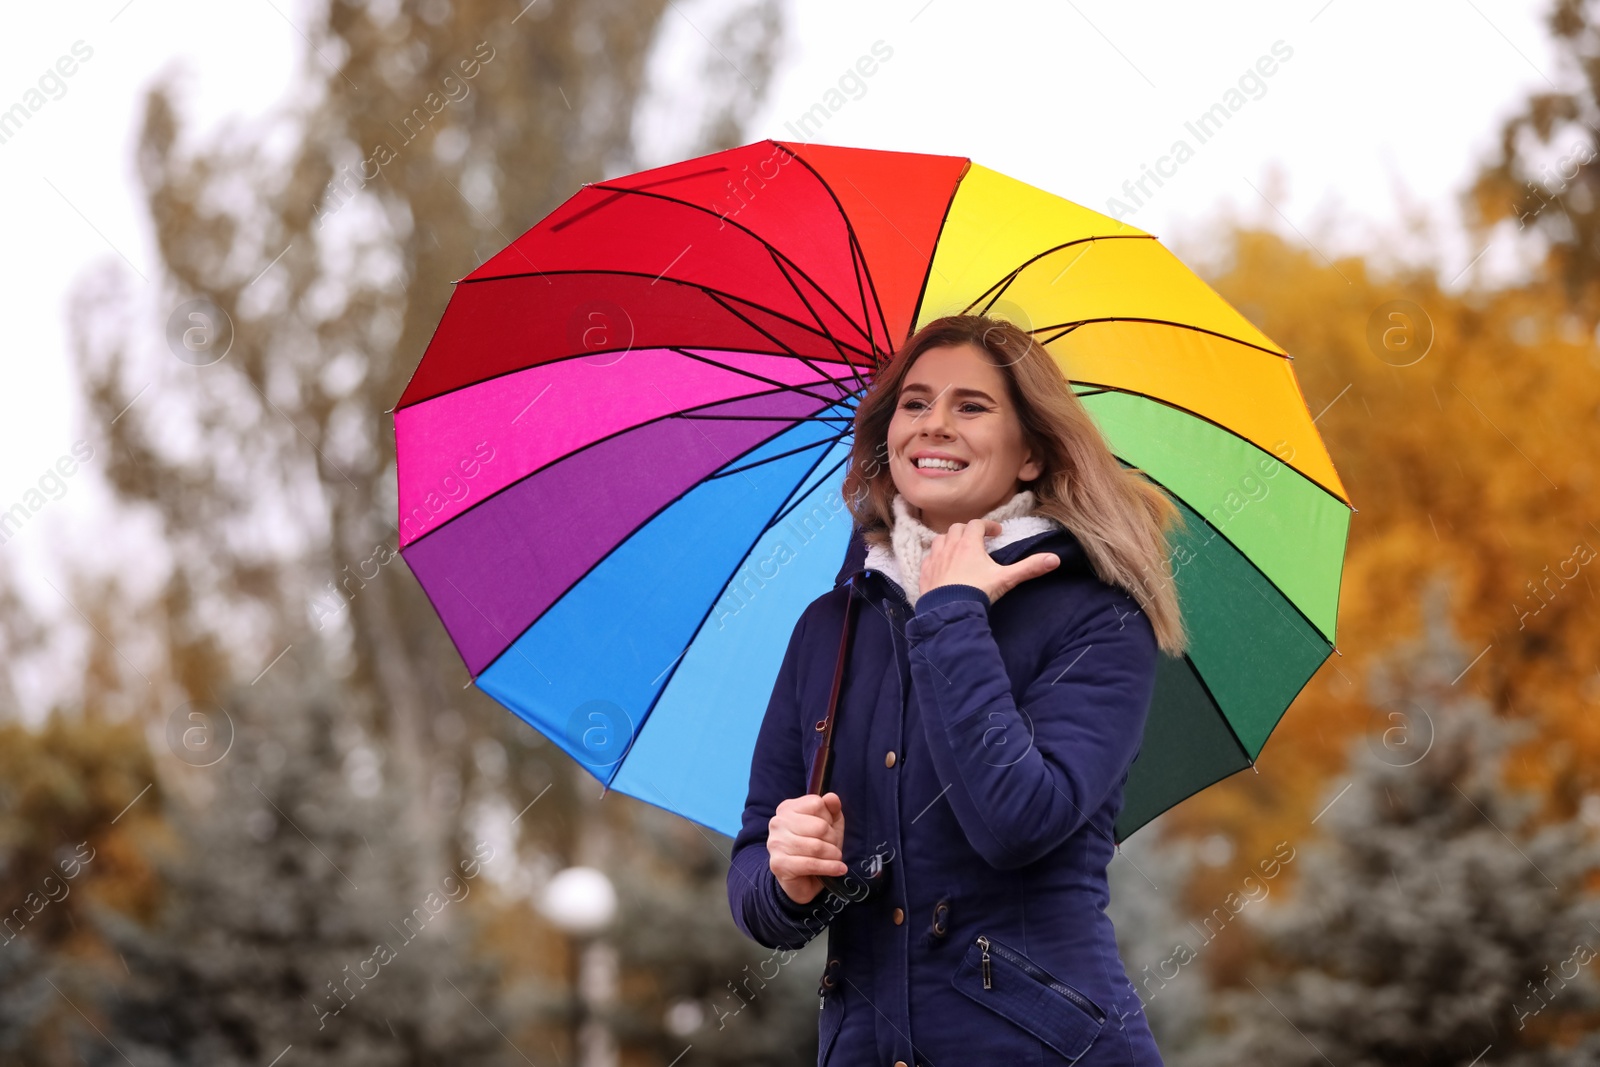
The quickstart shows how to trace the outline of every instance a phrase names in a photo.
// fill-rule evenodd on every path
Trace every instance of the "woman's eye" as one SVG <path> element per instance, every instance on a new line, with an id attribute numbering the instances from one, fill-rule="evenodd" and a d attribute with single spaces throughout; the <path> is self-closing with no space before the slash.
<path id="1" fill-rule="evenodd" d="M 963 402 L 959 410 L 967 411 L 970 410 L 980 413 L 985 410 L 982 404 L 974 401 Z M 901 402 L 901 408 L 907 410 L 915 410 L 925 403 L 923 401 L 914 399 Z"/>

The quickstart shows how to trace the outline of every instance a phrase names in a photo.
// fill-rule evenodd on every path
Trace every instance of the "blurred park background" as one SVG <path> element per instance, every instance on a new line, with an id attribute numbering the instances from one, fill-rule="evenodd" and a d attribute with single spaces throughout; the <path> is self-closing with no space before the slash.
<path id="1" fill-rule="evenodd" d="M 765 137 L 965 155 L 1154 232 L 1294 357 L 1302 389 L 1356 504 L 1341 599 L 1340 648 L 1298 697 L 1258 764 L 1179 806 L 1125 842 L 1109 870 L 1122 953 L 1169 1064 L 1572 1064 L 1600 1062 L 1600 910 L 1595 907 L 1600 819 L 1600 273 L 1600 9 L 1583 2 L 1392 6 L 1344 0 L 1161 12 L 1108 5 L 801 4 L 764 0 L 402 0 L 197 6 L 116 0 L 35 17 L 5 42 L 0 155 L 8 212 L 6 394 L 0 443 L 0 1064 L 811 1064 L 822 939 L 782 966 L 734 930 L 723 888 L 729 840 L 599 785 L 535 732 L 477 691 L 396 549 L 391 408 L 459 279 L 586 182 Z M 1238 85 L 1251 95 L 1221 135 L 1164 182 L 1137 184 L 1190 120 Z M 184 358 L 185 306 L 204 298 L 228 313 L 224 358 Z M 1295 53 L 1257 92 L 1239 79 L 1279 40 Z M 840 80 L 880 40 L 893 54 L 872 79 Z M 432 93 L 445 98 L 424 129 L 396 126 Z M 370 180 L 361 167 L 380 143 L 396 147 Z M 1353 193 L 1311 210 L 1304 189 Z"/>

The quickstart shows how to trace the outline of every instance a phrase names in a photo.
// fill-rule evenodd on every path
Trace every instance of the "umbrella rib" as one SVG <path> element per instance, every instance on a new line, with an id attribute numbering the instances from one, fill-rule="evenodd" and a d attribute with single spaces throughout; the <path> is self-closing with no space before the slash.
<path id="1" fill-rule="evenodd" d="M 593 183 L 594 187 L 609 190 L 612 195 L 592 204 L 551 226 L 551 232 L 557 232 L 604 208 L 627 192 L 639 191 L 661 185 L 671 184 L 719 172 L 726 173 L 729 169 L 724 166 L 708 168 L 677 176 L 639 185 L 627 190 L 620 189 L 603 183 Z"/>
<path id="2" fill-rule="evenodd" d="M 1098 235 L 1066 242 L 1041 252 L 1025 261 L 1006 275 L 968 305 L 968 309 L 989 297 L 988 307 L 992 305 L 1026 268 L 1044 257 L 1078 244 L 1106 240 L 1158 240 L 1152 235 Z M 1196 329 L 1272 355 L 1280 359 L 1293 359 L 1288 353 L 1274 350 L 1222 333 L 1167 320 L 1132 317 L 1113 316 L 1102 319 L 1086 319 L 1081 322 L 1110 321 L 1140 321 L 1164 323 Z M 1047 326 L 1033 330 L 1035 334 L 1057 327 Z"/>
<path id="3" fill-rule="evenodd" d="M 853 343 L 841 340 L 832 334 L 822 323 L 809 303 L 801 296 L 801 301 L 811 313 L 816 325 L 812 326 L 766 307 L 729 295 L 728 299 L 735 300 L 785 321 L 831 344 L 841 355 L 841 361 L 854 364 L 844 354 L 845 350 L 871 359 L 875 355 L 871 349 L 864 349 Z M 729 308 L 731 312 L 750 323 L 751 327 L 768 336 L 766 331 L 735 309 Z M 773 337 L 775 343 L 797 357 L 801 355 Z M 724 294 L 704 290 L 713 300 L 719 300 Z M 786 272 L 782 272 L 793 290 L 795 284 Z"/>
<path id="4" fill-rule="evenodd" d="M 818 329 L 827 340 L 832 344 L 843 360 L 848 361 L 843 352 L 840 341 L 828 328 L 815 308 L 800 289 L 793 278 L 784 268 L 776 253 L 771 252 L 774 264 L 797 297 L 806 308 L 815 322 Z"/>
<path id="5" fill-rule="evenodd" d="M 853 180 L 846 175 L 845 179 L 856 191 L 895 231 L 919 256 L 927 255 L 931 264 L 931 254 L 924 254 L 916 246 L 883 210 L 867 196 Z M 889 337 L 889 327 L 883 313 L 882 302 L 870 273 L 870 266 L 866 267 L 868 284 L 872 286 L 873 298 L 877 304 L 884 328 L 887 345 L 891 354 L 898 347 L 894 339 Z M 863 252 L 863 265 L 866 266 L 865 259 Z"/>
<path id="6" fill-rule="evenodd" d="M 862 303 L 867 322 L 867 335 L 868 345 L 874 353 L 874 359 L 876 363 L 880 350 L 873 332 L 872 311 L 876 310 L 881 321 L 883 317 L 881 307 L 877 307 L 876 293 L 873 291 L 873 306 L 869 309 L 867 297 L 870 279 L 864 278 L 865 263 L 864 254 L 859 245 L 852 230 L 849 235 L 852 269 L 856 279 L 858 296 Z M 886 322 L 882 322 L 885 344 L 887 345 L 888 330 Z"/>
<path id="7" fill-rule="evenodd" d="M 953 184 L 941 218 L 938 233 L 934 236 L 933 251 L 927 256 L 927 264 L 913 309 L 910 324 L 910 330 L 915 331 L 920 318 L 941 240 L 956 198 L 963 180 L 971 167 L 971 160 L 967 159 Z"/>
<path id="8" fill-rule="evenodd" d="M 779 267 L 780 273 L 789 284 L 809 312 L 815 325 L 812 325 L 750 300 L 712 290 L 693 282 L 680 282 L 680 283 L 698 288 L 708 296 L 721 303 L 723 297 L 743 304 L 779 319 L 830 343 L 840 353 L 842 361 L 850 362 L 844 353 L 848 351 L 870 358 L 874 355 L 870 348 L 866 349 L 852 342 L 842 340 L 834 335 L 822 322 L 815 309 L 800 293 L 792 278 L 775 252 L 769 249 Z M 752 327 L 767 336 L 772 336 L 743 315 L 739 315 L 741 319 L 750 323 Z M 793 354 L 798 355 L 774 338 L 773 341 Z M 804 272 L 799 272 L 801 277 L 805 277 Z M 735 314 L 740 314 L 731 308 Z"/>
<path id="9" fill-rule="evenodd" d="M 843 207 L 830 183 L 805 159 L 781 143 L 773 142 L 809 171 L 834 202 L 848 235 L 852 252 L 852 264 L 855 269 L 859 293 L 861 297 L 864 317 L 867 323 L 869 343 L 872 339 L 872 311 L 876 311 L 882 328 L 886 346 L 891 354 L 894 347 L 879 295 L 850 217 Z M 864 199 L 888 221 L 888 217 L 846 176 L 845 180 L 849 182 Z M 867 301 L 867 291 L 871 292 L 871 306 Z"/>
<path id="10" fill-rule="evenodd" d="M 708 415 L 700 414 L 690 415 L 686 414 L 678 417 L 698 421 L 774 421 L 774 417 L 769 415 Z M 783 420 L 797 424 L 805 422 L 830 423 L 848 425 L 851 421 L 848 416 L 831 416 L 814 415 L 810 416 L 784 416 Z"/>
<path id="11" fill-rule="evenodd" d="M 741 467 L 727 469 L 707 475 L 702 481 L 709 481 L 737 474 L 786 457 L 797 454 L 822 445 L 832 446 L 850 434 L 851 430 L 845 429 L 829 437 L 820 438 L 816 441 L 781 452 L 775 453 Z"/>
<path id="12" fill-rule="evenodd" d="M 1051 344 L 1074 331 L 1080 324 L 1074 323 L 1067 326 L 1059 332 L 1046 339 L 1040 340 L 1040 345 L 1046 347 Z"/>
<path id="13" fill-rule="evenodd" d="M 990 307 L 1027 267 L 1048 256 L 1078 244 L 1095 242 L 1101 240 L 1157 240 L 1150 234 L 1098 234 L 1074 239 L 1046 249 L 1030 257 L 1013 269 L 1007 272 L 969 304 L 969 308 L 988 298 Z"/>
<path id="14" fill-rule="evenodd" d="M 797 393 L 830 405 L 839 403 L 841 398 L 831 398 L 811 393 L 804 386 L 781 382 L 743 368 L 734 367 L 700 355 L 696 351 L 672 345 L 670 350 L 684 356 L 750 379 L 771 385 L 778 389 Z M 825 382 L 839 385 L 842 389 L 845 384 L 844 380 L 827 374 L 804 357 L 795 357 L 800 359 L 819 373 Z M 845 395 L 851 395 L 854 390 L 846 390 Z"/>
<path id="15" fill-rule="evenodd" d="M 1292 360 L 1293 357 L 1232 336 L 1221 332 L 1192 324 L 1165 319 L 1140 316 L 1125 316 L 1109 315 L 1053 324 L 1039 327 L 1033 331 L 1036 335 L 1051 330 L 1061 329 L 1062 333 L 1050 338 L 1051 343 L 1062 335 L 1085 325 L 1112 322 L 1144 323 L 1194 331 L 1254 350 L 1281 360 Z"/>
<path id="16" fill-rule="evenodd" d="M 784 350 L 784 353 L 800 360 L 817 372 L 820 376 L 831 381 L 842 380 L 823 370 L 822 365 L 808 356 L 788 347 L 765 330 L 758 324 L 746 317 L 735 308 L 722 304 L 729 312 L 744 321 L 753 329 L 767 337 L 776 345 Z M 714 302 L 723 303 L 717 294 L 708 292 L 707 294 Z M 853 362 L 846 358 L 843 362 L 853 367 Z"/>
<path id="17" fill-rule="evenodd" d="M 794 502 L 773 518 L 768 528 L 772 528 L 795 511 L 805 499 L 803 495 L 796 498 Z M 823 480 L 850 461 L 850 457 L 847 455 L 836 463 L 825 472 L 819 482 Z"/>
<path id="18" fill-rule="evenodd" d="M 965 310 L 969 312 L 981 302 L 985 302 L 981 314 L 986 314 L 1020 274 L 1022 268 L 1018 268 L 1005 275 L 998 281 L 968 304 Z"/>
<path id="19" fill-rule="evenodd" d="M 812 314 L 824 335 L 840 354 L 841 360 L 848 365 L 860 388 L 864 391 L 868 386 L 854 363 L 844 352 L 839 341 L 827 328 L 820 317 L 779 261 L 775 258 L 775 262 L 797 296 Z"/>
<path id="20" fill-rule="evenodd" d="M 883 335 L 887 344 L 888 328 L 876 290 L 872 283 L 862 250 L 850 219 L 834 191 L 815 169 L 797 156 L 793 156 L 812 173 L 833 202 L 845 229 L 851 261 L 852 272 L 855 278 L 869 348 L 873 353 L 875 363 L 880 352 L 874 332 L 874 311 L 883 329 Z M 871 293 L 870 304 L 868 298 L 869 289 Z"/>
<path id="21" fill-rule="evenodd" d="M 1035 335 L 1065 325 L 1065 329 L 1041 344 L 1049 344 L 1079 326 L 1087 323 L 1109 321 L 1150 322 L 1197 330 L 1265 353 L 1280 359 L 1294 359 L 1288 353 L 1271 349 L 1221 332 L 1170 320 L 1130 316 L 1106 316 L 1108 317 L 1086 319 L 1071 323 L 1040 327 L 1032 331 Z M 1080 239 L 1062 244 L 1033 257 L 1006 275 L 968 305 L 968 310 L 988 298 L 984 308 L 984 314 L 993 306 L 1027 266 L 1048 255 L 1080 243 L 1102 240 L 1125 239 L 1132 240 L 1155 239 L 1147 235 L 1105 235 Z"/>
<path id="22" fill-rule="evenodd" d="M 731 216 L 723 216 L 708 208 L 677 198 L 658 193 L 617 187 L 603 183 L 596 183 L 593 187 L 617 193 L 647 197 L 674 204 L 718 218 L 725 225 L 729 225 L 745 234 L 768 251 L 773 258 L 786 264 L 813 286 L 823 298 L 849 322 L 849 315 L 810 275 L 749 227 L 732 220 Z"/>
<path id="23" fill-rule="evenodd" d="M 719 415 L 682 413 L 674 416 L 687 421 L 735 421 L 768 422 L 779 421 L 792 425 L 812 423 L 834 427 L 845 433 L 850 433 L 854 420 L 849 416 L 809 415 L 805 416 L 741 415 Z M 831 402 L 828 407 L 838 406 L 840 402 Z"/>
<path id="24" fill-rule="evenodd" d="M 706 290 L 706 295 L 736 317 L 769 340 L 785 354 L 801 360 L 822 376 L 831 380 L 833 376 L 827 374 L 807 356 L 788 346 L 757 323 L 724 301 L 718 294 Z"/>

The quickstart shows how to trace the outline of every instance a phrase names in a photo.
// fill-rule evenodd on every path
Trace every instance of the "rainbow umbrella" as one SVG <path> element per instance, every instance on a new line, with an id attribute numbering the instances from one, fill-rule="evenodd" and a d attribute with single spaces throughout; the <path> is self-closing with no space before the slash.
<path id="1" fill-rule="evenodd" d="M 1162 657 L 1144 744 L 1127 782 L 1117 841 L 1185 797 L 1253 763 L 1285 709 L 1333 649 L 1339 584 L 1351 505 L 1302 397 L 1288 356 L 1146 232 L 959 158 L 766 141 L 587 186 L 459 283 L 395 412 L 401 547 L 478 687 L 554 741 L 605 784 L 731 836 L 739 829 L 753 746 L 793 624 L 809 602 L 832 587 L 862 551 L 841 495 L 855 403 L 889 353 L 919 325 L 945 314 L 981 309 L 1023 322 L 1057 359 L 1124 464 L 1142 469 L 1179 504 L 1190 530 L 1174 542 L 1173 563 L 1192 646 L 1183 658 Z"/>

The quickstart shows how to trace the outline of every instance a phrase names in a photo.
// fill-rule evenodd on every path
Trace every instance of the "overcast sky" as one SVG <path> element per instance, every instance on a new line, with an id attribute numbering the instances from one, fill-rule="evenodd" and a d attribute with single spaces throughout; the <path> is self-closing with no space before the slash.
<path id="1" fill-rule="evenodd" d="M 840 105 L 809 139 L 825 143 L 962 155 L 1103 212 L 1115 196 L 1133 209 L 1123 216 L 1195 261 L 1203 225 L 1225 211 L 1265 220 L 1325 256 L 1355 251 L 1438 255 L 1457 285 L 1516 275 L 1519 253 L 1510 240 L 1473 248 L 1458 227 L 1458 191 L 1492 145 L 1499 122 L 1531 91 L 1562 83 L 1542 22 L 1545 4 L 1496 0 L 1379 3 L 1374 0 L 1280 0 L 1226 4 L 929 0 L 877 3 L 806 0 L 790 4 L 788 45 L 772 98 L 749 135 L 797 140 L 798 120 L 818 103 Z M 76 440 L 101 441 L 76 399 L 66 351 L 65 293 L 85 267 L 106 261 L 154 294 L 157 264 L 130 164 L 141 89 L 170 64 L 185 72 L 188 115 L 202 132 L 279 105 L 296 86 L 310 4 L 293 0 L 96 0 L 72 5 L 11 5 L 0 45 L 0 112 L 21 101 L 62 60 L 73 74 L 47 83 L 44 104 L 0 149 L 0 194 L 7 237 L 0 275 L 7 327 L 4 389 L 0 391 L 0 511 L 19 500 Z M 35 577 L 63 571 L 50 557 L 95 551 L 104 508 L 91 463 L 3 550 Z M 672 57 L 704 46 L 697 24 L 711 0 L 678 0 L 670 14 L 661 71 L 677 70 Z M 1185 125 L 1241 87 L 1245 104 L 1203 145 Z M 1428 212 L 1437 230 L 1423 246 L 1402 247 L 1399 220 L 1406 205 Z M 1132 200 L 1124 189 L 1160 163 L 1169 176 Z M 869 78 L 847 76 L 875 47 L 881 60 Z M 1191 159 L 1161 162 L 1180 138 L 1195 150 Z"/>

